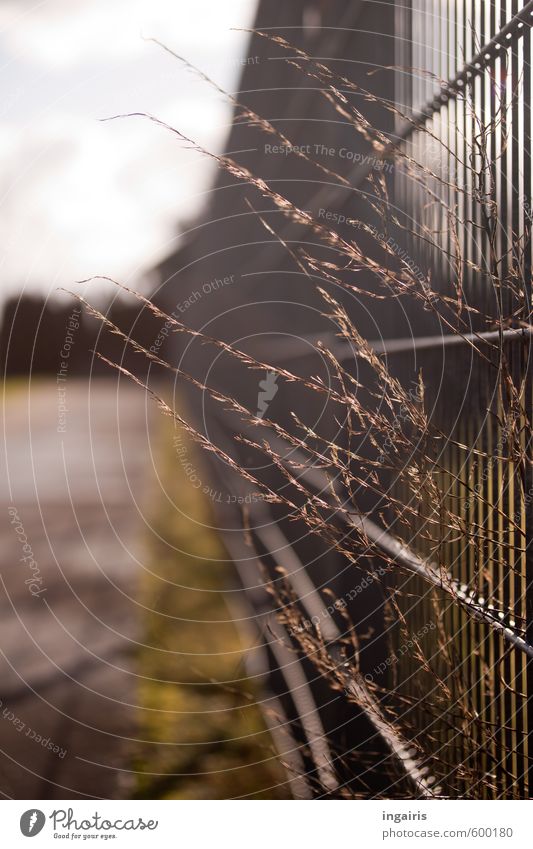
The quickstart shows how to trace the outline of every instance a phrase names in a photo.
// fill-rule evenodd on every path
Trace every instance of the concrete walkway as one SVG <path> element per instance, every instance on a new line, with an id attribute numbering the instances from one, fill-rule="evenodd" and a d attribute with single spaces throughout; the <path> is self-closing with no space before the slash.
<path id="1" fill-rule="evenodd" d="M 131 779 L 126 771 L 135 736 L 136 679 L 134 673 L 135 640 L 139 635 L 141 611 L 135 599 L 137 582 L 142 568 L 140 543 L 152 479 L 148 425 L 158 413 L 147 403 L 142 390 L 121 379 L 78 381 L 69 378 L 60 397 L 55 381 L 34 382 L 29 394 L 27 382 L 8 389 L 5 398 L 0 483 L 0 790 L 6 798 L 118 798 L 128 795 Z"/>

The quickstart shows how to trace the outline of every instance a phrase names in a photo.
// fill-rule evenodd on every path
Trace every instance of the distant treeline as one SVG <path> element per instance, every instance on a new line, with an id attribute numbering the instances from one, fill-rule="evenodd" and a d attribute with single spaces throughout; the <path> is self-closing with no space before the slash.
<path id="1" fill-rule="evenodd" d="M 3 374 L 9 376 L 35 374 L 57 375 L 67 371 L 69 375 L 111 375 L 113 370 L 93 353 L 94 350 L 139 376 L 146 376 L 147 366 L 145 358 L 135 352 L 124 340 L 102 327 L 100 322 L 86 313 L 75 300 L 52 300 L 37 296 L 11 297 L 4 305 L 0 333 L 0 362 Z M 100 307 L 100 311 L 125 333 L 147 348 L 152 346 L 161 329 L 161 322 L 139 303 L 129 303 L 116 299 L 111 303 Z"/>

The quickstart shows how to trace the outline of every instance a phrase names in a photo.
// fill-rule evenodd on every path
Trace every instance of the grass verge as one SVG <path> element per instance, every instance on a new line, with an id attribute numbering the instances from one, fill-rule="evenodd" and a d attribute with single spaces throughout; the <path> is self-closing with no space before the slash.
<path id="1" fill-rule="evenodd" d="M 235 572 L 215 531 L 211 527 L 214 523 L 207 497 L 191 485 L 172 447 L 173 424 L 164 418 L 158 467 L 161 483 L 154 507 L 141 595 L 145 607 L 142 645 L 139 652 L 140 695 L 139 739 L 146 741 L 139 745 L 133 764 L 138 776 L 135 798 L 190 799 L 225 799 L 245 796 L 252 799 L 289 798 L 286 775 L 278 759 L 258 706 L 259 688 L 246 677 L 244 658 L 247 649 L 230 617 L 224 593 L 237 586 Z M 194 445 L 186 445 L 190 458 L 194 456 Z"/>

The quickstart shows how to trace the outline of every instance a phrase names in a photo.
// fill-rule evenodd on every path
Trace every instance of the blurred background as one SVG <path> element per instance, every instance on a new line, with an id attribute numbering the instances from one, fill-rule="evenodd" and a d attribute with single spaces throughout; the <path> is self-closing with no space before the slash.
<path id="1" fill-rule="evenodd" d="M 6 1 L 0 4 L 2 87 L 0 122 L 2 262 L 3 298 L 17 292 L 49 294 L 56 288 L 101 272 L 125 280 L 142 280 L 178 240 L 180 228 L 193 219 L 204 205 L 214 171 L 205 158 L 187 151 L 170 135 L 137 118 L 103 125 L 102 118 L 129 112 L 148 112 L 173 125 L 210 150 L 220 152 L 228 134 L 232 114 L 225 99 L 181 67 L 179 62 L 145 39 L 159 39 L 214 78 L 225 90 L 234 91 L 239 81 L 248 35 L 238 30 L 252 26 L 256 3 L 251 0 L 233 0 L 228 5 L 203 2 L 182 5 L 179 10 L 167 0 L 122 2 L 52 0 L 44 3 Z"/>
<path id="2" fill-rule="evenodd" d="M 210 525 L 209 511 L 176 462 L 175 433 L 160 421 L 141 390 L 117 379 L 111 368 L 94 357 L 94 349 L 135 369 L 137 364 L 119 339 L 100 336 L 100 326 L 61 287 L 83 295 L 127 331 L 149 344 L 156 342 L 163 324 L 103 281 L 77 282 L 98 275 L 110 276 L 147 295 L 157 294 L 162 279 L 157 266 L 186 242 L 188 230 L 208 207 L 216 172 L 213 161 L 142 117 L 102 120 L 131 112 L 155 115 L 214 153 L 224 151 L 233 119 L 230 101 L 149 39 L 157 39 L 201 69 L 229 93 L 236 90 L 247 59 L 248 32 L 257 11 L 254 0 L 176 4 L 166 0 L 0 2 L 1 98 L 0 114 L 1 324 L 0 356 L 3 372 L 2 538 L 1 583 L 0 793 L 11 798 L 170 796 L 224 798 L 230 795 L 287 795 L 267 729 L 247 688 L 241 685 L 244 642 L 234 629 L 223 592 L 229 583 L 225 552 Z M 212 620 L 219 625 L 211 639 L 205 630 Z M 196 530 L 208 526 L 200 540 Z"/>

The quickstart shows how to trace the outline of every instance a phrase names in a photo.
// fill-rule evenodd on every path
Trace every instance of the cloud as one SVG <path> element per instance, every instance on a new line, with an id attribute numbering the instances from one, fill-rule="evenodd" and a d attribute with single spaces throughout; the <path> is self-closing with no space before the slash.
<path id="1" fill-rule="evenodd" d="M 70 284 L 73 279 L 97 273 L 124 276 L 134 275 L 165 255 L 172 248 L 169 244 L 176 232 L 176 210 L 181 209 L 184 219 L 198 212 L 212 173 L 198 155 L 179 148 L 171 137 L 162 133 L 154 142 L 153 128 L 146 126 L 133 134 L 123 125 L 110 133 L 103 126 L 89 122 L 73 127 L 67 119 L 42 126 L 39 138 L 25 138 L 23 133 L 2 137 L 3 167 L 10 176 L 0 210 L 6 242 L 3 265 L 3 278 L 57 285 Z"/>
<path id="2" fill-rule="evenodd" d="M 8 0 L 0 5 L 1 44 L 6 68 L 5 91 L 17 92 L 0 112 L 0 226 L 4 235 L 0 253 L 3 288 L 28 283 L 33 286 L 69 285 L 74 279 L 102 273 L 125 279 L 148 268 L 175 247 L 176 221 L 190 221 L 199 211 L 213 176 L 213 163 L 178 142 L 174 136 L 146 120 L 130 119 L 101 123 L 97 119 L 114 113 L 144 110 L 163 118 L 211 150 L 221 149 L 231 121 L 231 110 L 218 93 L 183 69 L 176 61 L 139 37 L 141 32 L 161 38 L 228 86 L 237 79 L 247 36 L 228 32 L 230 25 L 245 26 L 251 22 L 256 0 L 236 0 L 220 3 L 204 0 L 181 4 L 168 0 L 57 0 L 41 3 Z"/>
<path id="3" fill-rule="evenodd" d="M 13 0 L 8 0 L 0 5 L 0 29 L 4 34 L 5 45 L 17 58 L 51 67 L 66 67 L 90 61 L 97 57 L 115 60 L 120 57 L 138 56 L 145 48 L 142 37 L 157 37 L 190 54 L 214 50 L 226 52 L 233 42 L 236 47 L 243 36 L 229 31 L 232 26 L 242 26 L 250 23 L 254 4 L 247 0 L 232 0 L 218 3 L 211 0 L 199 0 L 177 3 L 173 0 L 58 0 L 37 5 Z"/>

